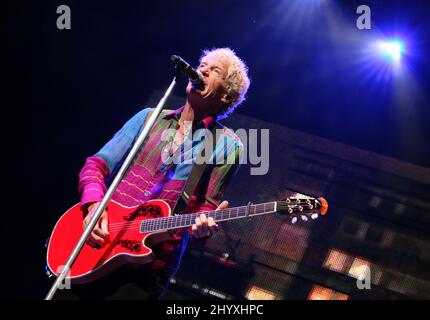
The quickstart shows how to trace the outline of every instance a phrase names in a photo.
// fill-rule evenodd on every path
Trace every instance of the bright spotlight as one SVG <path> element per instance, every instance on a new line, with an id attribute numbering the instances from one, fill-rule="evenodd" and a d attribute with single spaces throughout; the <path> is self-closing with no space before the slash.
<path id="1" fill-rule="evenodd" d="M 378 48 L 380 53 L 383 58 L 391 62 L 396 62 L 396 63 L 400 61 L 405 51 L 405 46 L 403 42 L 399 40 L 389 40 L 385 41 L 380 41 L 378 44 Z"/>

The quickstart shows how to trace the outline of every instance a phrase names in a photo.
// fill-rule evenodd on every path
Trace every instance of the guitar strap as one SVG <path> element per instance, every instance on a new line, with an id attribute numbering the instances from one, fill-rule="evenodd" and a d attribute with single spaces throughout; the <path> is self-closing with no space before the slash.
<path id="1" fill-rule="evenodd" d="M 190 202 L 192 196 L 198 184 L 201 179 L 204 172 L 211 157 L 215 151 L 217 143 L 221 135 L 216 135 L 216 130 L 221 127 L 215 122 L 210 133 L 208 130 L 200 150 L 204 150 L 205 151 L 203 164 L 198 164 L 194 162 L 193 163 L 191 170 L 186 183 L 180 195 L 172 212 L 183 213 L 188 206 Z M 208 148 L 213 152 L 206 154 L 207 147 L 210 142 L 213 142 L 212 148 Z M 207 134 L 212 134 L 213 139 L 208 139 Z"/>

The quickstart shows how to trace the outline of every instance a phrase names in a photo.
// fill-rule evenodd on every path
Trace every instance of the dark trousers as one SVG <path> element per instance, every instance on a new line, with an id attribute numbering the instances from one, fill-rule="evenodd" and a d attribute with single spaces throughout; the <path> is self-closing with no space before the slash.
<path id="1" fill-rule="evenodd" d="M 70 289 L 57 290 L 53 300 L 155 300 L 161 297 L 168 283 L 170 278 L 167 272 L 163 270 L 154 270 L 143 267 L 131 266 L 124 266 L 99 279 L 89 283 L 83 284 L 72 284 Z"/>

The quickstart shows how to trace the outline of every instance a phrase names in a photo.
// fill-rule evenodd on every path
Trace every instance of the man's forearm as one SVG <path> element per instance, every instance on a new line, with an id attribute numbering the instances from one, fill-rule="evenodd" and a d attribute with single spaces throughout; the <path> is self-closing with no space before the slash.
<path id="1" fill-rule="evenodd" d="M 106 186 L 104 180 L 110 173 L 110 171 L 106 161 L 96 156 L 92 156 L 87 158 L 85 164 L 81 170 L 79 176 L 79 192 L 81 196 L 81 208 L 85 209 L 89 204 L 99 201 L 101 201 L 106 191 Z"/>

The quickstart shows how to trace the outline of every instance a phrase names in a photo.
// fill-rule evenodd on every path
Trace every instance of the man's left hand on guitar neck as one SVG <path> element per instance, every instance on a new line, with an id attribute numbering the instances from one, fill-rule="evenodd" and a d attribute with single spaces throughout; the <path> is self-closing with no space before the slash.
<path id="1" fill-rule="evenodd" d="M 191 229 L 190 230 L 190 234 L 196 239 L 201 239 L 210 237 L 214 234 L 219 230 L 219 226 L 215 222 L 212 217 L 207 218 L 205 214 L 201 213 L 200 216 L 195 219 L 196 223 L 192 225 Z M 222 210 L 227 208 L 229 204 L 228 201 L 224 200 L 217 208 L 216 210 Z"/>

